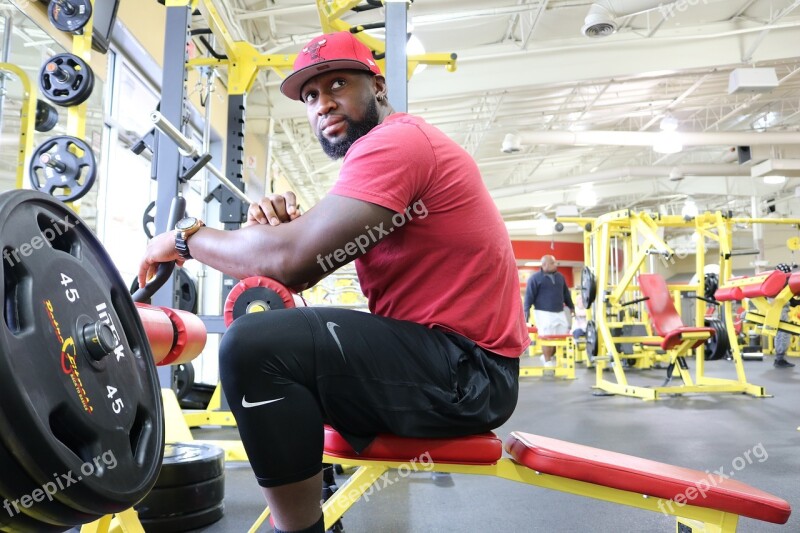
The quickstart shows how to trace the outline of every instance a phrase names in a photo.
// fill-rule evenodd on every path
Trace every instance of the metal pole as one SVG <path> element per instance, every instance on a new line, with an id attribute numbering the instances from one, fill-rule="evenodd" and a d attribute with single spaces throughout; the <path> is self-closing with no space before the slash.
<path id="1" fill-rule="evenodd" d="M 180 150 L 188 157 L 194 157 L 200 155 L 200 153 L 191 141 L 186 137 L 158 111 L 151 113 L 151 119 L 158 130 L 175 142 Z M 251 201 L 244 192 L 237 187 L 217 168 L 213 164 L 209 163 L 204 167 L 215 176 L 235 197 L 249 205 Z"/>
<path id="2" fill-rule="evenodd" d="M 0 62 L 5 63 L 9 63 L 11 38 L 13 31 L 13 23 L 12 16 L 6 13 L 3 18 L 4 23 L 3 26 L 3 43 L 2 54 L 0 57 Z M 0 134 L 3 128 L 4 108 L 6 96 L 6 72 L 0 72 Z"/>
<path id="3" fill-rule="evenodd" d="M 265 172 L 265 178 L 264 187 L 265 195 L 276 192 L 272 189 L 271 182 L 272 184 L 272 163 L 273 153 L 274 135 L 275 121 L 274 117 L 270 117 L 269 121 L 267 145 L 266 165 Z"/>
<path id="4" fill-rule="evenodd" d="M 757 274 L 764 268 L 761 265 L 764 258 L 764 249 L 763 226 L 759 224 L 753 224 L 752 228 L 753 236 L 753 243 L 754 249 L 758 251 L 754 261 L 754 273 Z M 759 209 L 760 198 L 755 196 L 751 197 L 751 215 L 755 220 L 760 214 Z"/>
<path id="5" fill-rule="evenodd" d="M 399 112 L 407 112 L 408 104 L 407 78 L 408 67 L 406 51 L 407 39 L 407 16 L 408 4 L 407 0 L 387 0 L 385 4 L 386 16 L 386 77 L 388 89 L 388 99 L 393 108 Z"/>

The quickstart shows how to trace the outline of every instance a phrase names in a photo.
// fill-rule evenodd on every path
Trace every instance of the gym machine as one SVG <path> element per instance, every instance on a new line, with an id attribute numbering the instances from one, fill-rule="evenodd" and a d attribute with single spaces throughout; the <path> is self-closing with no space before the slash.
<path id="1" fill-rule="evenodd" d="M 733 218 L 719 213 L 705 213 L 688 220 L 678 216 L 651 215 L 624 210 L 610 213 L 594 219 L 559 218 L 560 222 L 576 222 L 585 227 L 585 235 L 591 266 L 584 269 L 581 284 L 585 304 L 591 307 L 592 320 L 587 325 L 587 350 L 596 363 L 596 394 L 618 394 L 654 400 L 665 394 L 704 393 L 743 393 L 760 397 L 766 396 L 764 388 L 747 382 L 733 322 L 731 306 L 726 303 L 721 311 L 726 327 L 706 325 L 706 303 L 716 303 L 713 299 L 715 287 L 706 287 L 707 277 L 701 275 L 696 286 L 668 286 L 660 276 L 646 275 L 648 259 L 651 271 L 656 258 L 668 265 L 675 253 L 660 235 L 661 228 L 692 228 L 698 235 L 696 246 L 696 272 L 705 273 L 705 253 L 704 242 L 707 238 L 719 245 L 719 279 L 727 279 L 731 276 L 732 238 L 733 224 L 754 220 Z M 737 379 L 712 378 L 705 375 L 705 359 L 702 346 L 712 336 L 719 343 L 723 335 L 727 337 L 736 371 Z M 629 384 L 625 370 L 628 360 L 643 357 L 667 364 L 667 376 L 661 387 L 646 387 Z M 694 292 L 697 301 L 693 326 L 684 326 L 675 306 L 683 292 Z M 619 343 L 658 344 L 665 353 L 661 357 L 644 350 L 639 354 L 620 354 Z M 614 332 L 631 323 L 634 316 L 638 316 L 650 334 L 626 337 Z M 686 359 L 692 352 L 696 353 L 694 378 L 689 370 Z M 603 370 L 610 365 L 616 381 L 606 379 Z M 680 377 L 683 384 L 671 385 L 672 377 Z M 632 310 L 639 304 L 638 313 Z"/>

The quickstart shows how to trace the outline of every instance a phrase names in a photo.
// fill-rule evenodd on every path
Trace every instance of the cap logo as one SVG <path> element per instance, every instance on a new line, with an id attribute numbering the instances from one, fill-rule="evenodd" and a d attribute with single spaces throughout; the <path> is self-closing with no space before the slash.
<path id="1" fill-rule="evenodd" d="M 302 52 L 310 55 L 310 60 L 316 62 L 323 60 L 324 58 L 320 57 L 320 48 L 326 45 L 328 39 L 321 39 L 321 40 L 310 45 L 303 49 Z"/>

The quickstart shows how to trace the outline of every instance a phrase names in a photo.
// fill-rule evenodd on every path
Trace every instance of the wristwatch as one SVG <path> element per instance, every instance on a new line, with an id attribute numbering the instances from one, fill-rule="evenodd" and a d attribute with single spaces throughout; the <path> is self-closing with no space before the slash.
<path id="1" fill-rule="evenodd" d="M 175 248 L 179 256 L 185 260 L 192 259 L 189 251 L 187 239 L 195 233 L 201 228 L 205 226 L 204 222 L 198 218 L 194 217 L 186 217 L 178 221 L 175 227 L 176 232 L 175 239 Z"/>

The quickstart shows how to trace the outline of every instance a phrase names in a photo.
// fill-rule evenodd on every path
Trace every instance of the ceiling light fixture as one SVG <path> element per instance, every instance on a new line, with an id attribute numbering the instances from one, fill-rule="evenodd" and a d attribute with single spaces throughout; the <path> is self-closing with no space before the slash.
<path id="1" fill-rule="evenodd" d="M 683 207 L 681 211 L 681 215 L 686 219 L 696 218 L 699 213 L 699 210 L 697 205 L 693 199 L 687 198 Z"/>
<path id="2" fill-rule="evenodd" d="M 683 148 L 678 131 L 677 133 L 678 123 L 677 119 L 667 114 L 661 121 L 660 126 L 661 131 L 657 137 L 658 137 L 653 146 L 653 150 L 658 153 L 665 154 L 672 154 L 680 152 Z"/>
<path id="3" fill-rule="evenodd" d="M 779 175 L 764 175 L 763 180 L 764 184 L 771 185 L 780 185 L 786 183 L 786 177 Z"/>

